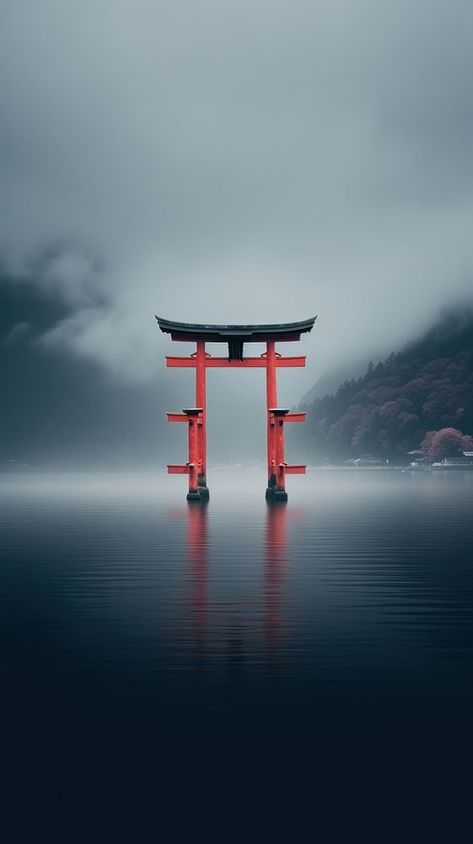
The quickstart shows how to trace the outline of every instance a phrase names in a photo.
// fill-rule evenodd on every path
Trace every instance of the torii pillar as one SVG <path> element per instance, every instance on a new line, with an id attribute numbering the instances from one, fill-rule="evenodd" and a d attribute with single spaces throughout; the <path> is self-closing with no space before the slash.
<path id="1" fill-rule="evenodd" d="M 206 413 L 206 369 L 219 367 L 232 368 L 262 367 L 266 369 L 267 440 L 267 457 L 268 479 L 266 498 L 268 502 L 287 501 L 285 482 L 286 474 L 304 474 L 306 468 L 303 464 L 290 465 L 285 461 L 284 428 L 287 422 L 304 422 L 306 413 L 290 413 L 288 409 L 277 406 L 277 390 L 276 371 L 278 367 L 294 367 L 305 366 L 305 356 L 287 357 L 276 353 L 275 341 L 299 341 L 301 333 L 311 331 L 316 317 L 301 322 L 272 325 L 205 325 L 173 322 L 156 317 L 162 331 L 170 334 L 172 340 L 196 343 L 196 351 L 188 357 L 166 356 L 166 366 L 171 367 L 190 367 L 196 370 L 195 407 L 185 409 L 180 413 L 167 413 L 168 422 L 185 422 L 188 426 L 188 440 L 189 458 L 187 464 L 168 464 L 168 472 L 172 474 L 188 474 L 189 488 L 187 496 L 188 501 L 206 501 L 209 497 L 207 482 Z M 224 342 L 228 344 L 228 357 L 213 357 L 206 352 L 205 342 Z M 244 345 L 248 342 L 265 342 L 267 351 L 258 357 L 244 357 Z"/>

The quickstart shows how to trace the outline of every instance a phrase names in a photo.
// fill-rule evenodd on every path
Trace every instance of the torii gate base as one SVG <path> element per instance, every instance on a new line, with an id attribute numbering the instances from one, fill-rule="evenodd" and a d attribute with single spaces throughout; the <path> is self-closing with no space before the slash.
<path id="1" fill-rule="evenodd" d="M 212 326 L 172 322 L 156 317 L 162 331 L 171 334 L 171 340 L 196 341 L 196 351 L 188 357 L 166 356 L 166 366 L 171 367 L 190 367 L 196 370 L 196 407 L 182 409 L 181 413 L 167 413 L 169 422 L 185 422 L 188 427 L 188 462 L 184 464 L 168 464 L 168 474 L 187 474 L 189 479 L 188 501 L 202 502 L 209 500 L 206 470 L 206 369 L 215 367 L 236 368 L 262 367 L 266 370 L 268 485 L 266 491 L 266 501 L 271 502 L 286 502 L 288 498 L 285 486 L 286 474 L 304 474 L 307 466 L 300 464 L 290 465 L 285 461 L 284 428 L 287 422 L 305 422 L 306 413 L 290 413 L 288 409 L 277 407 L 276 368 L 281 367 L 296 367 L 305 366 L 305 356 L 284 357 L 275 352 L 275 340 L 286 341 L 300 340 L 300 334 L 311 330 L 316 317 L 303 322 L 277 325 L 239 326 Z M 205 351 L 205 342 L 228 342 L 229 358 L 213 357 Z M 244 342 L 266 342 L 266 352 L 258 357 L 243 357 Z"/>

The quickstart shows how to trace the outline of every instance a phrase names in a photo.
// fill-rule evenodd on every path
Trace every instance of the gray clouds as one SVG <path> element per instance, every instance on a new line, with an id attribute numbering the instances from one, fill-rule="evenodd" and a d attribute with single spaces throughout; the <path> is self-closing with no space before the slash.
<path id="1" fill-rule="evenodd" d="M 63 297 L 70 313 L 48 332 L 43 342 L 92 359 L 131 379 L 154 377 L 167 341 L 157 335 L 151 314 L 198 321 L 263 321 L 296 319 L 319 312 L 318 328 L 303 345 L 318 360 L 299 393 L 326 367 L 365 354 L 388 351 L 424 327 L 444 304 L 470 294 L 472 257 L 472 136 L 471 66 L 473 11 L 464 0 L 301 2 L 82 2 L 4 1 L 0 36 L 2 132 L 0 164 L 5 209 L 1 238 L 3 256 L 11 272 L 35 279 L 48 295 Z"/>

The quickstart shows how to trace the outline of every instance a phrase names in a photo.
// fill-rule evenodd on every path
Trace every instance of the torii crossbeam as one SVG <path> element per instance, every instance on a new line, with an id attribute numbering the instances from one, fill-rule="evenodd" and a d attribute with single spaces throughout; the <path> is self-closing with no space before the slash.
<path id="1" fill-rule="evenodd" d="M 206 369 L 215 367 L 236 368 L 246 368 L 259 367 L 266 370 L 268 483 L 265 497 L 269 501 L 287 501 L 285 474 L 305 474 L 305 465 L 290 465 L 285 461 L 284 438 L 284 425 L 288 422 L 305 422 L 306 413 L 290 413 L 287 408 L 278 407 L 277 396 L 276 369 L 280 367 L 304 367 L 306 356 L 289 357 L 278 354 L 275 349 L 275 342 L 298 341 L 302 333 L 311 331 L 316 317 L 299 322 L 269 325 L 211 325 L 174 322 L 155 316 L 162 332 L 170 334 L 173 341 L 196 342 L 196 351 L 189 356 L 166 356 L 166 366 L 171 367 L 190 367 L 196 370 L 196 388 L 195 407 L 185 409 L 180 413 L 167 413 L 169 422 L 185 422 L 188 426 L 189 458 L 187 464 L 168 464 L 168 474 L 187 474 L 189 478 L 189 490 L 187 496 L 188 501 L 208 501 L 206 446 Z M 205 349 L 206 342 L 228 344 L 228 357 L 212 357 Z M 266 343 L 266 352 L 257 357 L 244 357 L 244 343 Z"/>

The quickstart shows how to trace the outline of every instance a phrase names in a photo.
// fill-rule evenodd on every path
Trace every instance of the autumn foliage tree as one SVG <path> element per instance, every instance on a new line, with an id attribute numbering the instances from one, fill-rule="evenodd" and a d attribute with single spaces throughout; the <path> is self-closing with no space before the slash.
<path id="1" fill-rule="evenodd" d="M 428 431 L 422 442 L 421 448 L 426 457 L 433 459 L 440 459 L 446 457 L 461 455 L 465 451 L 473 451 L 473 437 L 464 434 L 456 428 L 448 427 L 435 431 Z"/>

